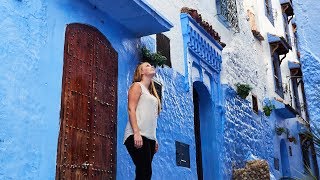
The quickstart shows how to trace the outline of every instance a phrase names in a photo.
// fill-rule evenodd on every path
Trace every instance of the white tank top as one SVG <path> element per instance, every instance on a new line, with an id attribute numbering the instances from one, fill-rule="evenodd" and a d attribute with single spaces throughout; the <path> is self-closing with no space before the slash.
<path id="1" fill-rule="evenodd" d="M 138 127 L 140 130 L 140 134 L 145 137 L 152 140 L 156 140 L 157 142 L 156 135 L 157 122 L 158 112 L 158 102 L 156 97 L 150 94 L 149 90 L 141 83 L 137 82 L 140 85 L 141 89 L 141 93 L 136 109 L 136 116 Z M 124 142 L 129 136 L 134 134 L 130 123 L 130 120 L 128 120 L 125 131 L 124 136 Z"/>

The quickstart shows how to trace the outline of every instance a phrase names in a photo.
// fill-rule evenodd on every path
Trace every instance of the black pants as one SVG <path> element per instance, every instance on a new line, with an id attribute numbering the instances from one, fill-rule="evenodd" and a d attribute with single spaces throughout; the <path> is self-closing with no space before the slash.
<path id="1" fill-rule="evenodd" d="M 142 147 L 137 149 L 134 145 L 134 139 L 132 134 L 131 136 L 129 136 L 125 142 L 125 145 L 136 167 L 136 180 L 150 180 L 152 175 L 152 160 L 155 153 L 155 141 L 142 136 L 143 141 L 143 145 Z"/>

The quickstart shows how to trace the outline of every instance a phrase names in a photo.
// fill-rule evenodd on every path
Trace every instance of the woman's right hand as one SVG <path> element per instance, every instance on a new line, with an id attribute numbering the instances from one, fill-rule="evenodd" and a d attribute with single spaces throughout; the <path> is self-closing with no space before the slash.
<path id="1" fill-rule="evenodd" d="M 138 132 L 134 134 L 134 146 L 137 148 L 141 148 L 143 146 L 143 142 L 142 137 L 139 132 Z"/>

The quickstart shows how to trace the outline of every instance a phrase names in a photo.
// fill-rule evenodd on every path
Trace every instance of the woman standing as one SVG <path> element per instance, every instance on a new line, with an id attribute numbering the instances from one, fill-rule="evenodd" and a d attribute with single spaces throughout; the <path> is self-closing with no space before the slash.
<path id="1" fill-rule="evenodd" d="M 128 94 L 128 106 L 129 120 L 126 127 L 124 137 L 124 143 L 136 167 L 136 180 L 150 180 L 152 175 L 152 160 L 154 155 L 158 150 L 158 143 L 156 137 L 157 118 L 161 108 L 160 104 L 160 100 L 157 93 L 152 79 L 155 75 L 155 68 L 146 62 L 137 66 L 136 70 L 135 70 L 133 83 L 130 88 Z"/>

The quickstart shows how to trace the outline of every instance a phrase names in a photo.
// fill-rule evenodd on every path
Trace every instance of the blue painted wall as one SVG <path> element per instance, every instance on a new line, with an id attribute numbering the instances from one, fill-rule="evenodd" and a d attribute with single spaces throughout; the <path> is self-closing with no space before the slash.
<path id="1" fill-rule="evenodd" d="M 320 21 L 320 17 L 317 15 L 320 10 L 320 6 L 317 5 L 319 1 L 315 0 L 303 1 L 303 3 L 297 0 L 293 0 L 294 9 L 297 27 L 298 43 L 298 47 L 300 51 L 301 56 L 300 60 L 302 65 L 302 70 L 304 77 L 303 79 L 305 84 L 306 99 L 307 99 L 309 115 L 312 123 L 320 124 L 320 75 L 320 40 L 320 31 L 319 27 L 317 23 Z"/>
<path id="2" fill-rule="evenodd" d="M 305 1 L 301 2 L 297 0 L 293 0 L 294 9 L 297 27 L 298 42 L 298 46 L 301 56 L 300 60 L 302 65 L 301 67 L 303 74 L 303 78 L 305 85 L 305 89 L 306 97 L 310 119 L 310 122 L 312 126 L 316 125 L 320 128 L 320 82 L 320 48 L 320 31 L 318 23 L 320 20 L 318 13 L 320 11 L 320 7 L 317 0 L 313 0 Z M 319 165 L 320 160 L 319 155 L 317 159 Z"/>
<path id="3" fill-rule="evenodd" d="M 285 147 L 288 154 L 286 158 L 288 159 L 290 167 L 290 172 L 291 177 L 299 178 L 303 178 L 304 166 L 303 168 L 302 154 L 300 142 L 299 133 L 301 133 L 298 123 L 298 119 L 296 118 L 291 118 L 285 119 L 279 116 L 277 113 L 273 112 L 270 117 L 270 121 L 272 121 L 273 122 L 271 127 L 273 131 L 274 137 L 273 135 L 274 151 L 274 157 L 279 159 L 279 170 L 274 169 L 273 174 L 277 179 L 281 178 L 284 174 L 282 169 L 284 165 L 281 159 L 284 155 Z M 288 129 L 290 138 L 292 136 L 296 138 L 296 143 L 292 142 L 289 141 L 287 137 L 288 137 L 286 133 L 282 133 L 281 135 L 277 135 L 275 132 L 275 127 L 283 127 Z M 289 147 L 291 148 L 292 156 L 290 155 L 289 151 Z M 285 144 L 282 144 L 283 147 L 281 147 L 281 142 Z M 283 150 L 282 152 L 280 151 Z"/>
<path id="4" fill-rule="evenodd" d="M 89 24 L 99 29 L 109 40 L 119 54 L 119 75 L 118 94 L 126 94 L 126 90 L 129 85 L 128 81 L 130 72 L 137 62 L 135 50 L 137 39 L 133 39 L 130 33 L 106 16 L 85 1 L 73 0 L 66 0 L 62 1 L 56 0 L 49 1 L 37 0 L 31 1 L 27 0 L 19 1 L 3 0 L 0 9 L 1 26 L 0 33 L 0 58 L 1 62 L 0 71 L 0 124 L 1 128 L 0 135 L 0 162 L 3 166 L 0 170 L 0 179 L 54 179 L 59 128 L 59 120 L 62 78 L 64 37 L 66 24 L 76 22 Z M 121 126 L 126 120 L 126 108 L 121 105 L 126 103 L 126 98 L 119 98 L 118 117 Z M 118 132 L 123 130 L 119 128 Z"/>
<path id="5" fill-rule="evenodd" d="M 186 179 L 196 179 L 197 176 L 196 171 L 196 162 L 194 136 L 193 111 L 192 92 L 185 92 L 184 87 L 184 77 L 181 75 L 168 68 L 159 68 L 157 74 L 157 80 L 163 85 L 162 98 L 162 102 L 163 109 L 159 116 L 158 123 L 157 136 L 159 143 L 159 150 L 157 154 L 155 154 L 153 162 L 153 179 L 177 179 L 181 178 Z M 119 179 L 133 179 L 134 175 L 133 164 L 123 144 L 118 150 L 120 160 L 118 163 L 119 169 Z M 190 145 L 190 168 L 182 167 L 176 165 L 176 154 L 175 141 L 179 141 Z M 124 124 L 119 128 L 120 134 L 119 138 L 123 137 L 123 131 L 120 130 L 125 128 Z"/>
<path id="6" fill-rule="evenodd" d="M 232 175 L 232 168 L 243 168 L 247 160 L 252 160 L 254 156 L 260 159 L 264 159 L 268 161 L 271 172 L 273 171 L 272 164 L 273 166 L 273 129 L 271 127 L 273 122 L 269 119 L 262 115 L 260 111 L 258 115 L 254 113 L 250 102 L 239 97 L 231 87 L 227 85 L 223 85 L 222 88 L 224 106 L 225 110 L 225 114 L 223 119 L 224 129 L 223 159 L 224 164 L 223 169 L 223 179 L 230 179 Z"/>

